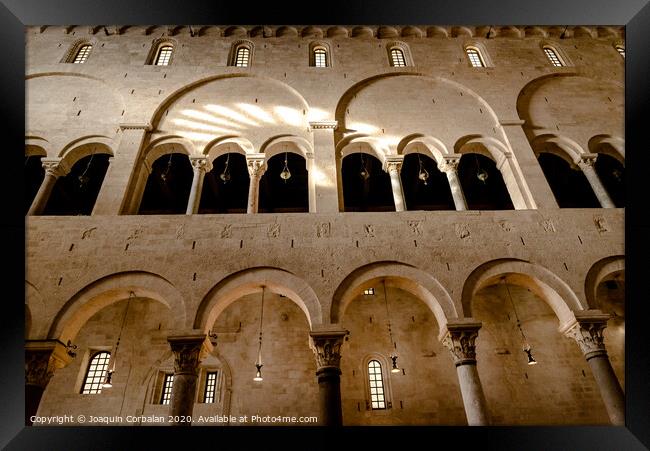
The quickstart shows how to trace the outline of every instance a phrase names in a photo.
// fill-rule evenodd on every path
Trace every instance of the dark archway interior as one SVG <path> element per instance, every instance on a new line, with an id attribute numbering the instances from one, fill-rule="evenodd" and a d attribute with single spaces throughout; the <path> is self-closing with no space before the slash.
<path id="1" fill-rule="evenodd" d="M 595 163 L 595 170 L 599 177 L 602 183 L 616 207 L 621 208 L 625 207 L 625 169 L 621 162 L 608 154 L 599 153 Z"/>
<path id="2" fill-rule="evenodd" d="M 344 211 L 349 212 L 395 211 L 395 208 L 390 178 L 389 174 L 383 170 L 381 162 L 373 156 L 363 153 L 354 153 L 345 157 L 342 162 L 342 169 L 344 204 Z M 368 177 L 364 179 L 361 175 L 363 167 L 367 171 Z"/>
<path id="3" fill-rule="evenodd" d="M 160 157 L 153 163 L 151 173 L 148 178 L 139 210 L 139 214 L 182 214 L 186 212 L 193 176 L 192 166 L 187 155 L 179 153 L 170 153 Z"/>
<path id="4" fill-rule="evenodd" d="M 306 161 L 302 156 L 289 152 L 273 156 L 267 162 L 267 168 L 260 181 L 258 213 L 278 213 L 309 212 L 308 185 L 308 173 L 306 167 Z M 287 166 L 291 176 L 286 180 L 282 179 L 280 175 L 285 167 L 285 156 Z"/>
<path id="5" fill-rule="evenodd" d="M 213 169 L 205 175 L 202 192 L 198 214 L 246 213 L 250 178 L 248 172 L 245 156 L 237 153 L 229 153 L 220 156 L 213 161 Z"/>
<path id="6" fill-rule="evenodd" d="M 578 168 L 572 168 L 568 162 L 559 156 L 551 153 L 543 152 L 538 157 L 539 163 L 560 208 L 600 208 L 600 204 L 583 172 Z"/>
<path id="7" fill-rule="evenodd" d="M 401 172 L 401 178 L 407 210 L 455 210 L 455 206 L 446 174 L 438 170 L 436 162 L 427 155 L 414 153 L 405 156 Z M 420 170 L 422 168 L 422 174 L 428 174 L 428 178 L 424 181 L 419 178 Z"/>
<path id="8" fill-rule="evenodd" d="M 458 168 L 458 174 L 467 203 L 469 210 L 507 210 L 514 209 L 509 193 L 503 179 L 501 172 L 497 169 L 494 161 L 489 158 L 479 154 L 469 153 L 462 156 Z M 478 176 L 481 172 L 488 177 L 481 181 Z"/>
<path id="9" fill-rule="evenodd" d="M 109 154 L 93 154 L 80 159 L 73 166 L 66 176 L 58 178 L 43 212 L 43 215 L 90 215 L 94 206 L 106 173 L 109 163 Z"/>
<path id="10" fill-rule="evenodd" d="M 30 156 L 25 156 L 24 175 L 24 213 L 27 213 L 43 181 L 45 173 L 41 160 L 43 157 L 39 155 L 34 155 Z"/>

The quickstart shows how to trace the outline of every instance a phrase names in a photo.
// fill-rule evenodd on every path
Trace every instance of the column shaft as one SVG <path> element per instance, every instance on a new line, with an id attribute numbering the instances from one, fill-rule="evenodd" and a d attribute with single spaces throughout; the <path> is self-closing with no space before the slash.
<path id="1" fill-rule="evenodd" d="M 206 171 L 210 170 L 210 162 L 205 158 L 191 158 L 191 162 L 193 167 L 193 178 L 186 211 L 186 215 L 197 214 L 200 206 L 203 183 Z"/>
<path id="2" fill-rule="evenodd" d="M 250 178 L 248 197 L 247 209 L 247 213 L 249 214 L 258 212 L 259 186 L 259 177 L 256 175 L 251 175 Z"/>
<path id="3" fill-rule="evenodd" d="M 470 426 L 477 425 L 485 425 L 489 424 L 489 419 L 487 413 L 487 403 L 484 396 L 477 369 L 476 364 L 471 364 L 457 365 L 457 372 L 464 406 L 468 423 Z"/>
<path id="4" fill-rule="evenodd" d="M 342 414 L 340 384 L 340 349 L 344 338 L 349 332 L 337 330 L 338 331 L 310 332 L 310 346 L 315 354 L 317 365 L 317 369 L 316 374 L 319 386 L 320 424 L 324 426 L 342 426 Z"/>
<path id="5" fill-rule="evenodd" d="M 58 177 L 54 172 L 46 170 L 44 178 L 27 214 L 29 216 L 42 214 L 48 201 Z"/>
<path id="6" fill-rule="evenodd" d="M 625 426 L 625 402 L 623 392 L 614 372 L 607 354 L 591 357 L 588 362 L 600 391 L 603 400 L 610 419 L 613 425 Z"/>
<path id="7" fill-rule="evenodd" d="M 464 211 L 468 209 L 465 197 L 459 180 L 457 175 L 457 171 L 454 169 L 452 170 L 447 170 L 446 175 L 449 182 L 450 187 L 455 206 L 457 211 Z"/>
<path id="8" fill-rule="evenodd" d="M 400 171 L 401 163 L 394 163 L 388 162 L 388 170 L 390 177 L 393 196 L 396 211 L 406 211 L 406 206 L 400 176 Z"/>
<path id="9" fill-rule="evenodd" d="M 592 162 L 591 161 L 580 165 L 582 170 L 593 190 L 600 203 L 603 208 L 615 208 L 614 204 L 602 183 L 597 173 L 596 172 Z"/>

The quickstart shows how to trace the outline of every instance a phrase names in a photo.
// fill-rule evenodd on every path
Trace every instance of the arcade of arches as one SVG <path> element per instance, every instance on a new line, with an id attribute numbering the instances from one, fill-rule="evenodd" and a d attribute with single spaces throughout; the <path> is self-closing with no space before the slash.
<path id="1" fill-rule="evenodd" d="M 114 424 L 234 425 L 624 425 L 625 335 L 623 60 L 617 49 L 623 29 L 594 29 L 593 36 L 558 40 L 553 27 L 495 28 L 496 37 L 486 40 L 480 27 L 263 27 L 203 27 L 191 36 L 186 27 L 128 27 L 110 36 L 75 27 L 28 27 L 25 175 L 26 253 L 26 424 L 37 423 L 38 417 L 66 414 L 114 418 Z M 80 29 L 93 47 L 82 64 L 65 63 L 83 42 L 68 32 Z M 556 39 L 569 68 L 549 65 L 542 48 Z M 376 53 L 376 45 L 401 48 L 406 67 L 390 67 L 389 50 Z M 167 65 L 145 64 L 163 43 L 172 53 Z M 237 46 L 248 48 L 247 68 L 229 65 Z M 470 44 L 478 49 L 486 66 L 473 67 L 464 50 Z M 326 62 L 316 66 L 308 52 L 318 47 Z"/>

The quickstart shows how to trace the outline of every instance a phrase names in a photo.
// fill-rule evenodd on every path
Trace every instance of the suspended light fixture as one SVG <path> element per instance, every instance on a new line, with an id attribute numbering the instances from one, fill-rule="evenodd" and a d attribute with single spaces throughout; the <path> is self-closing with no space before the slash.
<path id="1" fill-rule="evenodd" d="M 168 162 L 165 170 L 160 176 L 163 182 L 166 182 L 168 178 L 172 163 L 172 159 L 173 153 L 170 153 L 169 156 Z"/>
<path id="2" fill-rule="evenodd" d="M 523 342 L 523 350 L 527 356 L 527 361 L 528 365 L 535 365 L 538 363 L 532 355 L 532 350 L 523 331 L 515 306 L 504 276 L 502 280 L 507 292 L 508 297 L 512 305 L 516 320 L 517 326 L 521 334 Z"/>
<path id="3" fill-rule="evenodd" d="M 285 154 L 284 167 L 281 173 L 280 172 L 280 176 L 284 181 L 285 183 L 291 176 L 291 174 L 288 167 L 288 154 L 285 149 Z M 286 145 L 285 148 L 286 150 Z"/>
<path id="4" fill-rule="evenodd" d="M 387 293 L 386 289 L 385 278 L 383 281 L 384 295 L 386 311 L 388 323 L 388 329 L 389 333 L 390 341 L 394 348 L 394 350 L 391 355 L 392 364 L 391 373 L 398 373 L 401 371 L 397 363 L 398 356 L 396 351 L 397 349 L 396 342 L 393 340 L 392 331 L 388 306 Z"/>
<path id="5" fill-rule="evenodd" d="M 488 177 L 488 175 L 487 171 L 481 168 L 479 162 L 478 158 L 475 154 L 475 156 L 477 167 L 477 178 L 482 182 L 485 184 Z"/>
<path id="6" fill-rule="evenodd" d="M 612 172 L 612 176 L 616 179 L 616 181 L 620 182 L 622 178 L 622 173 L 619 169 L 615 168 Z"/>
<path id="7" fill-rule="evenodd" d="M 261 352 L 262 346 L 262 334 L 263 318 L 264 298 L 265 288 L 266 287 L 262 286 L 262 291 L 261 312 L 260 317 L 259 336 L 259 340 L 258 355 L 257 360 L 255 364 L 256 370 L 256 374 L 253 380 L 257 382 L 263 381 L 261 372 L 262 364 Z"/>
<path id="8" fill-rule="evenodd" d="M 111 368 L 108 370 L 106 378 L 102 385 L 102 388 L 112 388 L 112 376 L 115 371 L 115 366 L 116 358 L 118 350 L 120 343 L 121 337 L 125 324 L 128 313 L 129 308 L 131 299 L 136 297 L 134 292 L 130 290 L 122 323 L 114 349 L 110 360 L 111 364 Z"/>
<path id="9" fill-rule="evenodd" d="M 219 176 L 221 180 L 222 180 L 224 184 L 229 182 L 231 178 L 229 167 L 229 161 L 230 153 L 228 153 L 223 172 Z"/>
<path id="10" fill-rule="evenodd" d="M 428 184 L 427 181 L 429 177 L 429 172 L 424 169 L 423 164 L 421 160 L 420 154 L 418 151 L 418 155 L 419 169 L 418 176 L 419 180 L 423 182 L 425 186 L 426 185 Z"/>
<path id="11" fill-rule="evenodd" d="M 91 165 L 94 156 L 95 150 L 94 148 L 91 154 L 90 158 L 86 167 L 82 174 L 78 176 L 79 186 L 80 189 L 83 189 L 90 179 L 90 177 L 86 175 Z"/>
<path id="12" fill-rule="evenodd" d="M 362 152 L 359 152 L 360 156 L 361 165 L 359 173 L 360 178 L 364 181 L 368 179 L 370 175 L 365 163 L 364 157 Z M 360 146 L 359 149 L 360 151 Z"/>

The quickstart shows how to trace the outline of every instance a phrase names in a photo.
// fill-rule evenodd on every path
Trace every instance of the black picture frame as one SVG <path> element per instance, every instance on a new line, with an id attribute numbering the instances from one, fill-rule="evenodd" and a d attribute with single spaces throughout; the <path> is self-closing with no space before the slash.
<path id="1" fill-rule="evenodd" d="M 3 57 L 2 76 L 3 100 L 0 104 L 5 127 L 5 169 L 2 179 L 4 200 L 10 214 L 2 215 L 1 226 L 6 258 L 2 276 L 3 286 L 11 288 L 2 301 L 5 314 L 1 316 L 0 379 L 2 418 L 0 425 L 0 445 L 9 449 L 161 449 L 202 445 L 225 449 L 257 449 L 279 444 L 285 449 L 346 449 L 359 439 L 380 448 L 428 447 L 535 450 L 633 450 L 650 448 L 650 389 L 646 379 L 650 375 L 648 339 L 644 334 L 648 314 L 647 299 L 643 282 L 648 275 L 643 260 L 649 244 L 650 221 L 645 214 L 646 200 L 640 171 L 649 169 L 643 122 L 650 108 L 650 7 L 647 0 L 553 0 L 537 1 L 507 0 L 479 2 L 470 0 L 412 1 L 376 0 L 372 2 L 334 0 L 327 2 L 291 4 L 184 0 L 129 1 L 125 0 L 4 0 L 0 10 L 0 43 Z M 626 273 L 626 427 L 500 427 L 344 428 L 334 431 L 323 428 L 280 428 L 60 427 L 24 427 L 24 309 L 19 299 L 24 297 L 24 245 L 25 233 L 22 198 L 13 194 L 21 184 L 20 153 L 16 150 L 24 146 L 25 66 L 24 26 L 32 25 L 101 24 L 127 24 L 213 23 L 218 24 L 362 24 L 527 25 L 626 25 L 626 142 L 630 151 L 627 155 L 626 259 L 629 263 Z"/>

